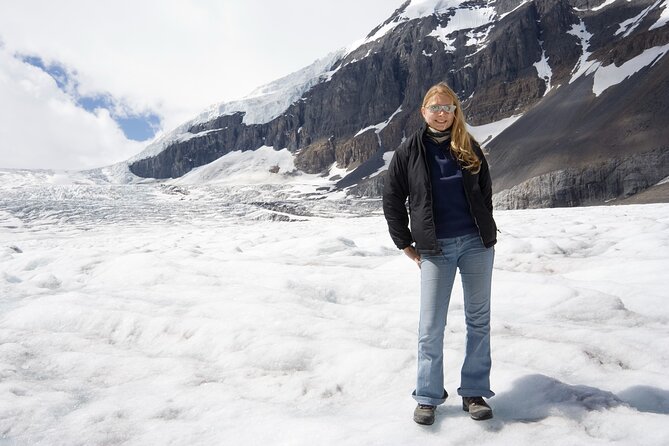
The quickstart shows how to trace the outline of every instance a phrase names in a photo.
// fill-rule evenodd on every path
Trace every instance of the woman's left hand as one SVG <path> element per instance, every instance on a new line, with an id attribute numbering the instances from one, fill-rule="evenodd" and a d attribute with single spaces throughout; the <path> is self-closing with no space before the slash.
<path id="1" fill-rule="evenodd" d="M 420 255 L 417 251 L 413 246 L 409 246 L 403 249 L 403 250 L 406 255 L 417 264 L 420 269 L 421 263 L 421 259 Z"/>

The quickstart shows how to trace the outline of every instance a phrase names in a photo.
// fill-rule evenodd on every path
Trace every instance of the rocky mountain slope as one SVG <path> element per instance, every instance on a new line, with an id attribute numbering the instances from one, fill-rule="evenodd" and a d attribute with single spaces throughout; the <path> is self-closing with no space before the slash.
<path id="1" fill-rule="evenodd" d="M 418 110 L 423 93 L 436 82 L 444 80 L 457 91 L 476 134 L 487 145 L 499 207 L 563 206 L 597 203 L 636 193 L 669 176 L 666 117 L 669 49 L 669 0 L 415 0 L 405 2 L 391 17 L 350 48 L 331 55 L 294 74 L 264 87 L 244 101 L 218 105 L 155 143 L 129 162 L 131 172 L 141 177 L 176 178 L 234 151 L 248 151 L 267 146 L 294 153 L 294 167 L 303 172 L 332 175 L 332 167 L 339 167 L 338 186 L 358 195 L 379 195 L 390 152 L 422 122 Z M 506 129 L 489 142 L 487 134 L 475 127 L 504 121 Z M 274 169 L 277 175 L 289 173 Z"/>

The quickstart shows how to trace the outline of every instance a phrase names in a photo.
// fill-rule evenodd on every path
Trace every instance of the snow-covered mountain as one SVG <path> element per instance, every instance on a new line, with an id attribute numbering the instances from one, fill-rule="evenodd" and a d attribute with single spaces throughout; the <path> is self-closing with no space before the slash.
<path id="1" fill-rule="evenodd" d="M 409 0 L 364 39 L 293 74 L 261 88 L 244 100 L 216 105 L 153 143 L 127 164 L 134 175 L 150 178 L 179 178 L 198 168 L 233 153 L 254 151 L 268 146 L 294 157 L 288 167 L 275 164 L 259 167 L 275 176 L 320 175 L 329 184 L 359 195 L 378 195 L 388 161 L 403 138 L 420 125 L 419 103 L 427 87 L 444 79 L 460 94 L 474 134 L 488 146 L 499 206 L 514 207 L 592 204 L 628 196 L 643 190 L 669 176 L 668 140 L 669 128 L 664 123 L 669 107 L 669 57 L 669 0 Z"/>

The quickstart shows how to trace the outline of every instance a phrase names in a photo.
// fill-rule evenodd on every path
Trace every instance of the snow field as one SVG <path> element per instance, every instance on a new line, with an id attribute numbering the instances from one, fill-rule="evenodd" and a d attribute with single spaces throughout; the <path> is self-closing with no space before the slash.
<path id="1" fill-rule="evenodd" d="M 669 409 L 666 278 L 669 261 L 669 206 L 657 205 L 496 212 L 500 232 L 493 282 L 493 382 L 495 419 L 477 424 L 462 411 L 456 392 L 464 349 L 464 321 L 461 287 L 455 285 L 445 340 L 446 386 L 450 396 L 432 427 L 421 427 L 412 422 L 419 270 L 392 246 L 379 208 L 362 215 L 344 203 L 332 203 L 333 209 L 287 222 L 252 219 L 193 188 L 188 196 L 170 196 L 147 186 L 117 193 L 123 204 L 115 207 L 98 198 L 92 186 L 88 201 L 81 189 L 70 192 L 68 205 L 56 206 L 37 193 L 0 206 L 0 334 L 0 443 L 45 445 L 244 444 L 272 445 L 535 444 L 665 444 Z"/>

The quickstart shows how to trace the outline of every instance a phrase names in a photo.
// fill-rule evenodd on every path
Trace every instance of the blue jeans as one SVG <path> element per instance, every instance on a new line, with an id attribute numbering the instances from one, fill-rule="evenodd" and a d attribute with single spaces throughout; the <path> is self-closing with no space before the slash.
<path id="1" fill-rule="evenodd" d="M 440 405 L 445 399 L 443 364 L 444 333 L 451 293 L 457 268 L 459 269 L 463 288 L 466 326 L 466 350 L 458 395 L 471 397 L 475 396 L 490 397 L 494 395 L 490 388 L 491 353 L 490 348 L 490 316 L 491 282 L 494 257 L 494 248 L 485 248 L 478 234 L 472 234 L 463 236 L 438 240 L 442 253 L 437 255 L 421 255 L 421 294 L 418 351 L 418 363 L 417 386 L 413 396 L 419 404 Z"/>

